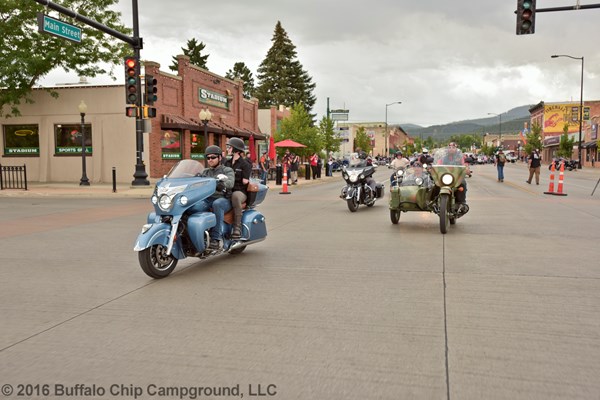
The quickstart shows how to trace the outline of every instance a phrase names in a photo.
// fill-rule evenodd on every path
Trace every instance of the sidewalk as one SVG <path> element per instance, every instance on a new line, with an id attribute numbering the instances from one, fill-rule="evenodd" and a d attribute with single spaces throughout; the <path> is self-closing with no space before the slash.
<path id="1" fill-rule="evenodd" d="M 133 186 L 119 182 L 114 193 L 112 183 L 90 183 L 90 186 L 79 186 L 79 182 L 47 182 L 43 183 L 37 182 L 28 182 L 28 190 L 20 189 L 8 189 L 0 190 L 0 198 L 5 197 L 78 197 L 113 198 L 117 197 L 121 198 L 125 197 L 134 198 L 150 198 L 153 192 L 156 180 L 151 180 L 149 186 Z M 307 180 L 299 177 L 297 185 L 288 185 L 288 192 L 292 192 L 300 186 L 316 184 L 328 181 L 331 179 L 342 179 L 338 176 L 326 177 L 323 174 L 322 178 L 314 180 Z M 275 180 L 268 182 L 269 190 L 279 192 L 283 190 L 281 185 L 275 185 Z"/>

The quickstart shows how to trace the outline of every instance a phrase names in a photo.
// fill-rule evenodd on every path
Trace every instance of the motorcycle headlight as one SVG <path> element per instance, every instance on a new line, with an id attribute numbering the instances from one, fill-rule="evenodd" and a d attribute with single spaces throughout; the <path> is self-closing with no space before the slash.
<path id="1" fill-rule="evenodd" d="M 354 183 L 355 182 L 357 182 L 358 178 L 358 176 L 356 175 L 351 175 L 350 177 L 350 181 Z"/>
<path id="2" fill-rule="evenodd" d="M 155 195 L 153 195 L 151 199 L 152 204 L 156 205 L 158 202 L 158 197 Z"/>
<path id="3" fill-rule="evenodd" d="M 172 205 L 172 197 L 166 194 L 163 194 L 158 200 L 158 206 L 164 211 L 166 211 L 170 209 Z"/>
<path id="4" fill-rule="evenodd" d="M 363 174 L 361 174 L 360 177 L 361 180 L 364 180 L 365 179 L 365 175 Z"/>
<path id="5" fill-rule="evenodd" d="M 441 176 L 441 181 L 443 184 L 448 186 L 452 184 L 454 180 L 454 177 L 450 174 L 445 174 Z"/>
<path id="6" fill-rule="evenodd" d="M 347 174 L 343 174 L 343 178 L 344 180 L 348 180 L 349 176 Z"/>
<path id="7" fill-rule="evenodd" d="M 415 180 L 415 184 L 419 186 L 423 183 L 423 179 L 419 177 L 418 176 Z"/>
<path id="8" fill-rule="evenodd" d="M 396 174 L 398 177 L 402 177 L 404 174 L 404 170 L 398 170 L 396 173 Z"/>
<path id="9" fill-rule="evenodd" d="M 187 205 L 188 201 L 188 198 L 185 196 L 181 196 L 179 200 L 180 204 L 184 206 Z"/>

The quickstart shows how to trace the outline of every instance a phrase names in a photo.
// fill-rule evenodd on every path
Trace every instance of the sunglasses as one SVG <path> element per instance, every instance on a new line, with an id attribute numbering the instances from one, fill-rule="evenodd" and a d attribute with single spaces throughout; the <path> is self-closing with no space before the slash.
<path id="1" fill-rule="evenodd" d="M 207 156 L 206 159 L 208 160 L 212 160 L 217 159 L 220 157 L 218 156 Z"/>

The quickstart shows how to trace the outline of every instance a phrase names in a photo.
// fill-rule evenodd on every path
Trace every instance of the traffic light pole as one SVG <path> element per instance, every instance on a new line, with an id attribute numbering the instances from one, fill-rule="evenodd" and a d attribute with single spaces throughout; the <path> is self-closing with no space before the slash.
<path id="1" fill-rule="evenodd" d="M 143 125 L 142 106 L 142 89 L 140 75 L 141 75 L 139 59 L 140 61 L 140 51 L 142 47 L 141 38 L 136 45 L 132 46 L 134 50 L 134 56 L 137 61 L 137 92 L 140 94 L 137 98 L 136 103 L 137 110 L 140 111 L 136 113 L 136 162 L 134 175 L 134 179 L 131 184 L 134 186 L 148 186 L 149 182 L 147 178 L 148 175 L 145 170 L 145 165 L 143 161 Z M 134 38 L 139 38 L 138 0 L 132 0 L 133 30 Z"/>
<path id="2" fill-rule="evenodd" d="M 138 6 L 137 0 L 132 0 L 133 24 L 133 30 L 134 36 L 130 37 L 122 33 L 93 20 L 81 15 L 74 11 L 52 2 L 48 0 L 32 0 L 51 9 L 75 19 L 112 36 L 132 46 L 137 64 L 137 91 L 140 95 L 142 91 L 139 66 L 140 52 L 143 46 L 142 38 L 139 37 Z M 147 175 L 143 161 L 143 121 L 141 113 L 142 99 L 139 95 L 136 104 L 136 163 L 134 177 L 135 178 L 132 182 L 133 186 L 150 185 L 147 179 Z"/>

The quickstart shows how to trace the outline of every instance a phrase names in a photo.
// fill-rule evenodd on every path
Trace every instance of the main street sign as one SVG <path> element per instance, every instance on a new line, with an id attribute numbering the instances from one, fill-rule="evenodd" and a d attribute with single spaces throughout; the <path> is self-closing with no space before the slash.
<path id="1" fill-rule="evenodd" d="M 65 39 L 78 43 L 80 43 L 82 30 L 75 26 L 64 22 L 39 12 L 37 15 L 39 32 L 46 33 Z"/>

